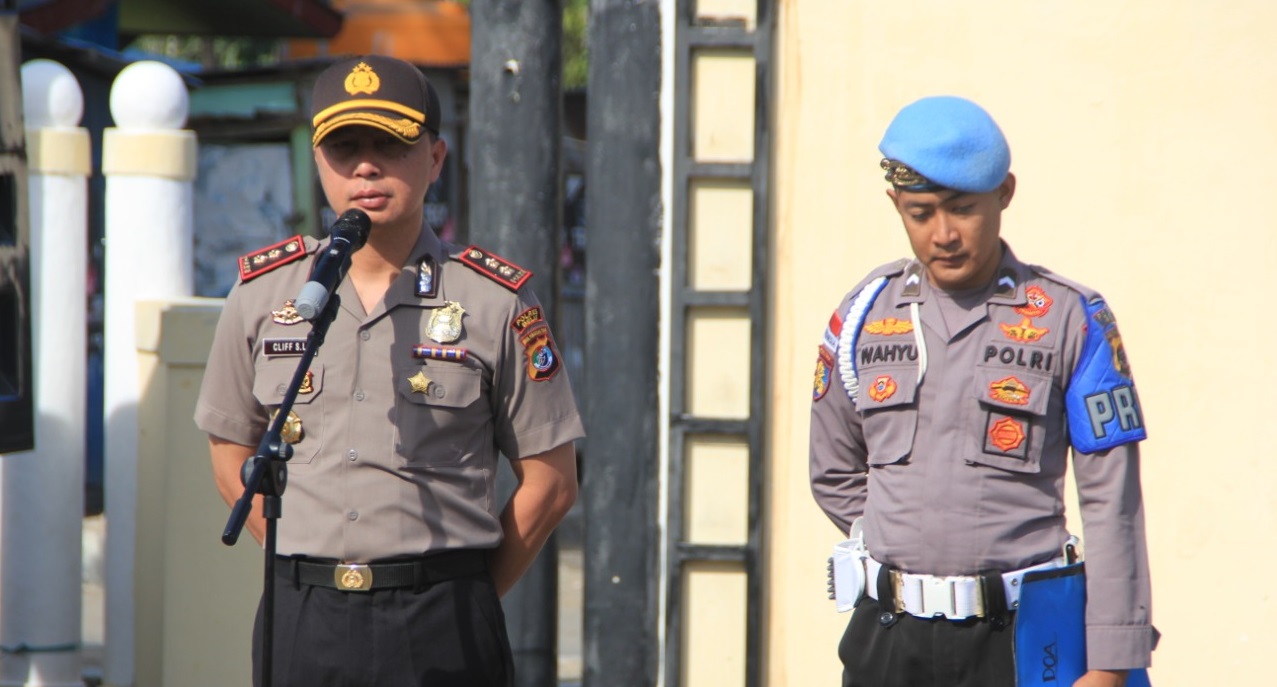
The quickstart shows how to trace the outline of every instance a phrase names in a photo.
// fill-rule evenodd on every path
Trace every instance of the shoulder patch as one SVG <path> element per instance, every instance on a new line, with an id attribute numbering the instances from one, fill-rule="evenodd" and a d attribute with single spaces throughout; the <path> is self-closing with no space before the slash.
<path id="1" fill-rule="evenodd" d="M 245 282 L 279 267 L 302 258 L 308 253 L 302 235 L 297 235 L 278 243 L 270 245 L 240 257 L 238 261 L 238 265 L 241 281 Z"/>
<path id="2" fill-rule="evenodd" d="M 459 261 L 485 276 L 493 280 L 512 291 L 516 291 L 524 285 L 532 276 L 531 272 L 476 246 L 472 245 L 462 251 L 456 256 Z"/>

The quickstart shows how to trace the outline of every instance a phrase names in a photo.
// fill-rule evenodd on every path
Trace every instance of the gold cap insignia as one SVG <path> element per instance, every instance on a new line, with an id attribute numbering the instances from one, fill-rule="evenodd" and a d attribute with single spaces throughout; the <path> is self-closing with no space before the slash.
<path id="1" fill-rule="evenodd" d="M 345 90 L 352 96 L 360 93 L 373 94 L 380 88 L 380 79 L 368 64 L 361 62 L 352 69 L 344 82 Z"/>
<path id="2" fill-rule="evenodd" d="M 919 186 L 933 186 L 933 182 L 910 167 L 898 161 L 884 158 L 880 163 L 880 167 L 886 171 L 884 178 L 894 186 L 908 187 Z"/>

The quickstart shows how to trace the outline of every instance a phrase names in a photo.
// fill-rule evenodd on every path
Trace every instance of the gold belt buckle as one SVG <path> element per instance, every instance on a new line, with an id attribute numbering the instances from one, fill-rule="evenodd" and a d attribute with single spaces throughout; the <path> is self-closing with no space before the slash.
<path id="1" fill-rule="evenodd" d="M 337 589 L 344 591 L 368 591 L 372 588 L 373 578 L 370 566 L 362 564 L 337 564 L 334 570 L 334 581 Z"/>

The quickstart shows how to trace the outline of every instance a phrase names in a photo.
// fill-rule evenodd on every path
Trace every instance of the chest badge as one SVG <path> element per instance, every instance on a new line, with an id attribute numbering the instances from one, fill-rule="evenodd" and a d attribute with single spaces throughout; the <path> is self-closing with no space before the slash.
<path id="1" fill-rule="evenodd" d="M 1043 327 L 1034 327 L 1030 318 L 1025 317 L 1018 325 L 1011 325 L 1003 323 L 998 325 L 1006 337 L 1011 340 L 1022 343 L 1032 343 L 1040 341 L 1045 335 L 1049 333 L 1050 329 Z"/>
<path id="2" fill-rule="evenodd" d="M 865 333 L 876 335 L 898 335 L 911 333 L 915 330 L 912 321 L 908 320 L 901 320 L 891 317 L 880 320 L 867 323 L 864 328 Z"/>
<path id="3" fill-rule="evenodd" d="M 290 299 L 286 301 L 281 309 L 272 311 L 272 320 L 276 323 L 283 325 L 296 325 L 304 320 L 294 306 L 294 300 Z"/>
<path id="4" fill-rule="evenodd" d="M 431 383 L 431 381 L 423 372 L 419 371 L 407 380 L 409 383 L 413 392 L 418 393 L 427 394 Z"/>
<path id="5" fill-rule="evenodd" d="M 294 445 L 300 442 L 304 436 L 301 418 L 294 411 L 290 410 L 280 431 L 280 437 L 285 443 Z M 278 409 L 272 412 L 270 419 L 272 423 L 278 413 Z"/>
<path id="6" fill-rule="evenodd" d="M 425 332 L 430 339 L 442 344 L 452 343 L 458 340 L 462 333 L 462 320 L 465 310 L 456 302 L 446 300 L 444 306 L 434 310 Z"/>

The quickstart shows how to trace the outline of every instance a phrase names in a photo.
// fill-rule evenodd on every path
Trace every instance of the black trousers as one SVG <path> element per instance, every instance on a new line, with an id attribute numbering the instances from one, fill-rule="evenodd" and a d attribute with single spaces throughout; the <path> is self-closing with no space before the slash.
<path id="1" fill-rule="evenodd" d="M 998 628 L 982 618 L 957 621 L 919 618 L 906 614 L 891 616 L 892 622 L 885 624 L 881 621 L 882 610 L 878 602 L 865 597 L 855 609 L 839 646 L 839 656 L 844 666 L 843 687 L 1013 687 L 1016 681 L 1013 648 L 1013 623 Z"/>
<path id="2" fill-rule="evenodd" d="M 370 687 L 379 686 L 462 687 L 508 687 L 513 684 L 513 661 L 500 602 L 488 573 L 433 583 L 417 594 L 410 588 L 381 589 L 368 592 L 344 592 L 328 588 L 295 584 L 284 575 L 276 575 L 272 683 L 274 687 Z M 262 611 L 260 603 L 253 638 L 253 685 L 260 686 Z"/>

